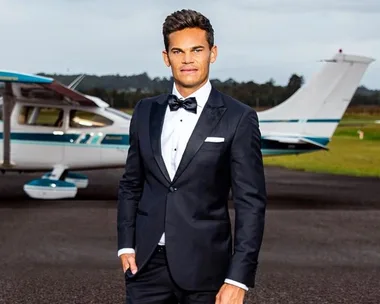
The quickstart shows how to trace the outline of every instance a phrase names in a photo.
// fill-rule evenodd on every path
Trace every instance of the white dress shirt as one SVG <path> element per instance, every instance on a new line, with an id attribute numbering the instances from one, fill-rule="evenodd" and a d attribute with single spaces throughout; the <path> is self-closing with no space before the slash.
<path id="1" fill-rule="evenodd" d="M 189 139 L 207 101 L 212 88 L 210 81 L 207 82 L 207 83 L 195 92 L 185 98 L 195 97 L 197 101 L 197 113 L 195 114 L 184 109 L 185 108 L 180 108 L 176 111 L 171 111 L 167 105 L 161 137 L 161 146 L 162 156 L 168 172 L 171 179 L 173 179 Z M 238 282 L 229 279 L 225 279 L 226 283 L 232 284 L 244 289 L 248 290 L 247 286 Z M 134 253 L 134 249 L 130 248 L 123 248 L 118 251 L 118 256 L 125 253 Z M 181 99 L 184 99 L 178 91 L 174 83 L 172 93 Z M 165 244 L 165 233 L 163 233 L 158 244 L 164 246 Z"/>

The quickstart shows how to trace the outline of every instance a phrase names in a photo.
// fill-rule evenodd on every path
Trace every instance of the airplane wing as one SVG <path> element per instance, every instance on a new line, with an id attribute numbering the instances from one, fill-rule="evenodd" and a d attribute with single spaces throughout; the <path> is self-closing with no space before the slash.
<path id="1" fill-rule="evenodd" d="M 48 104 L 63 104 L 83 106 L 104 107 L 106 103 L 100 102 L 96 99 L 81 93 L 62 84 L 52 78 L 29 74 L 0 70 L 0 82 L 9 83 L 12 91 L 12 95 L 17 99 L 21 101 L 36 102 L 40 103 L 42 102 Z"/>

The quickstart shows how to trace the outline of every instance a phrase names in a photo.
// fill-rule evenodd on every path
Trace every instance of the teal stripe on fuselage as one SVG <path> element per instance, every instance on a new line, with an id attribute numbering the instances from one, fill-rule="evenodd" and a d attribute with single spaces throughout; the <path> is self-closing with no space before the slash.
<path id="1" fill-rule="evenodd" d="M 340 121 L 340 119 L 304 119 L 306 120 L 298 119 L 283 119 L 267 120 L 263 119 L 265 120 L 259 120 L 259 123 L 339 123 Z"/>
<path id="2" fill-rule="evenodd" d="M 98 140 L 100 137 L 99 135 L 95 135 L 91 140 L 90 144 L 91 143 L 92 144 L 96 144 Z"/>
<path id="3" fill-rule="evenodd" d="M 79 143 L 82 144 L 86 143 L 87 141 L 91 136 L 90 134 L 86 134 L 84 138 L 83 137 Z"/>
<path id="4" fill-rule="evenodd" d="M 287 155 L 300 154 L 314 152 L 321 150 L 319 149 L 310 149 L 306 150 L 296 149 L 262 149 L 262 155 L 265 156 L 276 156 Z"/>
<path id="5" fill-rule="evenodd" d="M 105 145 L 129 145 L 129 135 L 123 134 L 107 134 L 103 139 L 100 144 Z"/>
<path id="6" fill-rule="evenodd" d="M 11 133 L 11 140 L 23 141 L 34 142 L 32 141 L 40 142 L 63 143 L 72 143 L 76 141 L 80 135 L 78 134 L 70 134 L 58 135 L 42 133 Z M 118 146 L 129 145 L 129 135 L 123 134 L 107 134 L 100 143 L 95 143 L 99 136 L 95 136 L 91 142 L 91 145 L 111 145 Z M 329 138 L 323 137 L 304 137 L 312 141 L 314 141 L 322 145 L 327 145 L 329 142 Z M 88 134 L 76 145 L 83 145 L 89 139 L 90 135 Z M 3 139 L 3 133 L 0 133 L 0 139 Z M 262 140 L 265 140 L 265 136 L 263 136 Z"/>
<path id="7" fill-rule="evenodd" d="M 107 134 L 101 142 L 95 143 L 84 143 L 84 140 L 80 141 L 83 143 L 75 143 L 80 135 L 78 134 L 69 134 L 59 135 L 39 133 L 12 133 L 11 138 L 14 143 L 35 145 L 48 146 L 62 146 L 94 148 L 123 149 L 127 149 L 129 146 L 129 135 L 123 134 Z M 264 136 L 262 139 L 262 155 L 282 155 L 302 153 L 310 152 L 319 150 L 318 148 L 310 147 L 306 149 L 296 149 L 299 147 L 289 148 L 284 148 L 284 144 L 280 144 L 274 141 L 267 141 Z M 329 141 L 329 138 L 319 137 L 305 137 L 308 139 L 323 145 L 327 145 Z M 0 133 L 0 140 L 3 140 L 3 133 Z"/>
<path id="8" fill-rule="evenodd" d="M 12 143 L 15 144 L 31 145 L 46 146 L 68 147 L 79 148 L 90 148 L 109 149 L 128 149 L 130 145 L 110 145 L 90 144 L 69 143 L 49 142 L 28 141 L 24 140 L 12 140 Z M 0 137 L 0 145 L 2 144 L 2 140 Z"/>
<path id="9" fill-rule="evenodd" d="M 57 135 L 45 133 L 25 133 L 11 132 L 11 140 L 19 142 L 24 142 L 40 144 L 50 144 L 54 145 L 59 144 L 71 144 L 81 146 L 87 146 L 86 141 L 90 138 L 90 134 L 86 134 L 86 136 L 78 143 L 74 142 L 79 138 L 80 134 L 69 134 Z M 123 134 L 106 134 L 103 140 L 99 143 L 91 144 L 91 146 L 101 146 L 105 145 L 114 146 L 124 146 L 124 147 L 129 145 L 129 135 Z M 3 139 L 3 133 L 0 133 L 0 139 Z"/>
<path id="10" fill-rule="evenodd" d="M 330 139 L 327 137 L 316 137 L 298 136 L 285 136 L 283 137 L 290 138 L 304 138 L 319 144 L 325 146 L 330 142 Z M 265 142 L 268 141 L 267 137 L 266 136 L 262 136 L 262 144 L 264 148 L 265 146 Z M 271 135 L 270 137 L 269 135 L 269 140 L 271 142 L 276 142 L 271 140 L 270 139 Z M 276 137 L 280 137 L 282 136 L 278 136 Z"/>
<path id="11" fill-rule="evenodd" d="M 305 122 L 310 123 L 339 123 L 340 121 L 340 119 L 309 119 Z"/>
<path id="12" fill-rule="evenodd" d="M 29 141 L 48 142 L 69 143 L 73 142 L 78 139 L 79 135 L 77 134 L 68 134 L 58 135 L 43 133 L 11 133 L 11 140 L 21 140 L 19 141 L 25 140 Z"/>

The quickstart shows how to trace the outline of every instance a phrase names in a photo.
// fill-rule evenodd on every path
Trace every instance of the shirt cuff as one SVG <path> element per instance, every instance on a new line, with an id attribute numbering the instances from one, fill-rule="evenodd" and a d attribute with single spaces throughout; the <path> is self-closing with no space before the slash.
<path id="1" fill-rule="evenodd" d="M 244 284 L 240 283 L 230 279 L 225 279 L 225 281 L 224 282 L 229 284 L 234 285 L 243 289 L 247 291 L 248 291 L 248 287 Z"/>
<path id="2" fill-rule="evenodd" d="M 124 248 L 119 250 L 118 251 L 118 257 L 120 257 L 120 255 L 128 253 L 135 253 L 135 250 L 132 248 Z"/>

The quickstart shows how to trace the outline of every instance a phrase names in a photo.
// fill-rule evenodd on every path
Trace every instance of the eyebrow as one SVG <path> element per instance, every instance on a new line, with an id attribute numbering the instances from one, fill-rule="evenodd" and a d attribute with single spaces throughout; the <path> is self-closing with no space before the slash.
<path id="1" fill-rule="evenodd" d="M 205 47 L 201 45 L 196 45 L 198 46 L 191 47 L 191 50 L 200 49 L 200 48 L 202 49 L 206 48 Z M 172 47 L 170 51 L 174 51 L 175 50 L 183 52 L 183 49 L 176 47 Z"/>

